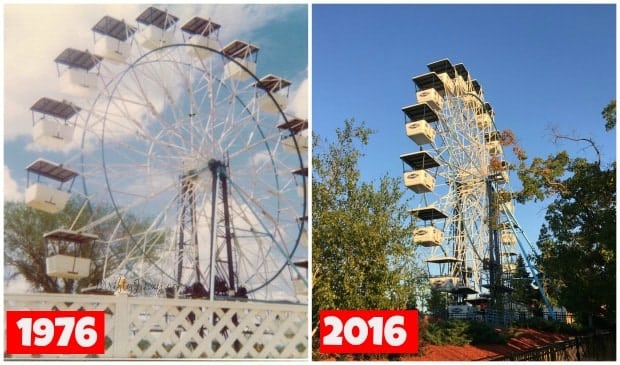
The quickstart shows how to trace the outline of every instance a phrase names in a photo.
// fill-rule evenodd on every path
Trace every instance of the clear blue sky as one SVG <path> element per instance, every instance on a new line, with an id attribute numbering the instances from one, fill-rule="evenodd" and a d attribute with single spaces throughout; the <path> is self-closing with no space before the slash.
<path id="1" fill-rule="evenodd" d="M 428 72 L 426 64 L 447 57 L 455 64 L 462 62 L 483 87 L 485 98 L 494 108 L 497 129 L 512 129 L 530 157 L 548 155 L 566 148 L 573 156 L 595 158 L 594 152 L 582 144 L 568 143 L 553 145 L 548 127 L 554 126 L 564 133 L 594 139 L 601 149 L 604 164 L 616 159 L 616 131 L 605 132 L 601 111 L 616 95 L 616 10 L 614 5 L 314 5 L 312 16 L 312 126 L 315 133 L 333 140 L 335 128 L 343 126 L 344 119 L 355 118 L 377 132 L 370 140 L 360 164 L 362 180 L 376 180 L 386 174 L 402 178 L 402 164 L 398 155 L 418 149 L 404 134 L 402 107 L 416 103 L 413 76 Z M 546 203 L 517 205 L 515 213 L 530 240 L 535 242 L 544 217 Z M 511 184 L 515 190 L 519 180 L 513 173 Z M 506 157 L 511 162 L 517 161 L 509 151 Z"/>

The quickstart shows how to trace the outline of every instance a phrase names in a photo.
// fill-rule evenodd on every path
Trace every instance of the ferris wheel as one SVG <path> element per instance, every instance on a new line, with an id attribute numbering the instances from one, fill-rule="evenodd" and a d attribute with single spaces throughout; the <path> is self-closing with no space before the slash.
<path id="1" fill-rule="evenodd" d="M 106 214 L 86 222 L 75 216 L 76 226 L 55 245 L 65 243 L 104 224 L 111 228 L 93 244 L 105 246 L 103 279 L 122 277 L 128 281 L 146 283 L 140 287 L 140 295 L 162 295 L 165 288 L 172 288 L 176 297 L 193 284 L 200 283 L 210 296 L 243 297 L 266 300 L 303 295 L 308 281 L 299 270 L 307 256 L 307 120 L 286 113 L 290 81 L 270 73 L 260 79 L 256 74 L 259 46 L 237 39 L 223 46 L 219 40 L 220 25 L 206 18 L 196 16 L 181 25 L 179 18 L 165 10 L 149 6 L 137 18 L 133 25 L 106 15 L 93 25 L 94 52 L 66 48 L 56 59 L 61 89 L 68 99 L 41 98 L 32 106 L 35 141 L 50 149 L 79 147 L 80 151 L 62 163 L 35 164 L 28 172 L 62 183 L 69 177 L 78 181 L 70 192 L 37 184 L 38 195 L 34 192 L 27 197 L 28 205 L 52 212 L 62 211 L 64 203 L 57 203 L 60 192 L 65 203 L 69 194 L 78 195 L 86 202 L 79 214 L 105 206 L 113 208 Z M 81 277 L 75 267 L 64 271 L 55 267 L 54 277 Z"/>
<path id="2" fill-rule="evenodd" d="M 485 100 L 483 91 L 477 80 L 473 79 L 463 64 L 453 65 L 447 58 L 427 65 L 429 72 L 412 78 L 417 88 L 417 103 L 403 108 L 406 134 L 419 147 L 419 151 L 402 154 L 405 185 L 417 195 L 418 206 L 410 211 L 414 222 L 413 240 L 427 268 L 429 284 L 433 290 L 452 294 L 452 304 L 478 303 L 490 301 L 496 303 L 513 290 L 510 286 L 512 276 L 517 270 L 516 260 L 518 250 L 511 190 L 509 183 L 509 165 L 504 156 L 504 147 L 511 142 L 511 136 L 495 129 L 493 108 Z"/>

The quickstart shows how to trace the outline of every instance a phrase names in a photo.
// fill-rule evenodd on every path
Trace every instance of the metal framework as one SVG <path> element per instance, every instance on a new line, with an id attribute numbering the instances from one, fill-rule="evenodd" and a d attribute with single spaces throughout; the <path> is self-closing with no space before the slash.
<path id="1" fill-rule="evenodd" d="M 483 89 L 478 81 L 473 79 L 463 64 L 453 65 L 447 58 L 427 65 L 430 72 L 412 78 L 416 86 L 417 103 L 404 108 L 407 135 L 420 146 L 421 151 L 402 155 L 405 184 L 419 196 L 419 207 L 410 211 L 417 227 L 414 231 L 414 242 L 418 243 L 418 251 L 428 266 L 429 283 L 432 289 L 452 294 L 451 305 L 469 306 L 483 302 L 498 308 L 506 308 L 511 291 L 511 278 L 516 269 L 515 259 L 519 250 L 526 260 L 531 273 L 537 282 L 537 270 L 529 263 L 528 254 L 516 236 L 517 232 L 510 191 L 508 165 L 504 158 L 501 134 L 495 127 L 493 109 L 484 99 Z M 549 308 L 545 293 L 541 291 Z"/>

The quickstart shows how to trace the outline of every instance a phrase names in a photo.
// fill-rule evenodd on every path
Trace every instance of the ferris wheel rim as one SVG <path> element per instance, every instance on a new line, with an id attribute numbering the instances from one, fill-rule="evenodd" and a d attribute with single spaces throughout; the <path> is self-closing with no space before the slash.
<path id="1" fill-rule="evenodd" d="M 176 43 L 153 49 L 141 55 L 130 63 L 122 72 L 116 75 L 110 82 L 114 84 L 114 88 L 108 93 L 100 92 L 93 103 L 93 107 L 100 98 L 107 99 L 106 108 L 104 114 L 104 125 L 111 103 L 111 99 L 116 92 L 119 85 L 129 72 L 142 64 L 141 62 L 149 56 L 165 49 L 182 48 L 197 48 L 207 50 L 215 53 L 226 58 L 229 62 L 233 62 L 242 69 L 245 73 L 250 75 L 254 81 L 259 82 L 258 77 L 246 67 L 235 59 L 220 51 L 207 46 L 182 43 Z M 128 226 L 123 215 L 119 213 L 119 204 L 112 191 L 105 155 L 105 136 L 102 134 L 101 143 L 101 154 L 105 179 L 105 184 L 108 188 L 108 193 L 121 224 L 122 224 L 126 230 Z M 304 222 L 302 219 L 295 238 L 295 242 L 292 249 L 286 260 L 290 261 L 294 256 L 303 235 Z M 304 196 L 302 202 L 302 215 L 306 215 L 307 205 L 307 197 L 306 180 L 305 177 L 302 181 Z M 288 118 L 271 93 L 267 93 L 276 107 L 280 116 L 288 123 Z M 293 143 L 295 144 L 299 166 L 303 167 L 302 150 L 299 145 L 297 139 L 293 138 Z M 261 288 L 267 285 L 277 278 L 288 265 L 286 261 L 279 269 L 277 273 L 261 286 Z M 269 151 L 272 166 L 275 177 L 279 179 L 278 168 L 274 159 L 273 151 Z M 86 183 L 86 179 L 82 176 L 84 190 L 88 195 L 88 188 Z M 94 108 L 90 107 L 88 120 L 93 119 Z M 263 136 L 266 136 L 258 122 L 256 125 Z M 138 243 L 134 236 L 130 234 L 131 239 L 136 243 Z M 83 149 L 86 141 L 83 135 L 82 142 Z M 256 121 L 256 116 L 249 113 L 255 121 Z M 87 134 L 86 129 L 82 133 Z M 238 94 L 235 98 L 240 98 Z"/>

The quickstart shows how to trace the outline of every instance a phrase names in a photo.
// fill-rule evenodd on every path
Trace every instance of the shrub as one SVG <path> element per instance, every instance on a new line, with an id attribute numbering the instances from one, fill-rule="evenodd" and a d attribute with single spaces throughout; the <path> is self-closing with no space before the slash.
<path id="1" fill-rule="evenodd" d="M 575 335 L 582 334 L 588 331 L 578 323 L 568 324 L 563 322 L 544 319 L 538 317 L 534 317 L 517 323 L 518 326 L 521 327 L 529 328 L 546 332 L 559 333 L 570 335 Z"/>
<path id="2" fill-rule="evenodd" d="M 463 346 L 468 344 L 471 342 L 467 333 L 468 325 L 467 321 L 459 320 L 449 320 L 433 323 L 429 323 L 423 334 L 423 338 L 430 343 L 436 345 L 452 345 Z"/>
<path id="3" fill-rule="evenodd" d="M 500 332 L 490 325 L 479 321 L 474 321 L 456 320 L 452 319 L 450 320 L 437 322 L 428 324 L 423 331 L 422 335 L 423 339 L 431 344 L 438 345 L 456 345 L 461 346 L 469 344 L 503 344 L 507 343 L 510 336 L 509 334 Z"/>
<path id="4" fill-rule="evenodd" d="M 511 336 L 507 333 L 501 332 L 496 329 L 492 326 L 484 322 L 478 321 L 470 321 L 467 332 L 471 340 L 471 344 L 506 344 Z"/>

